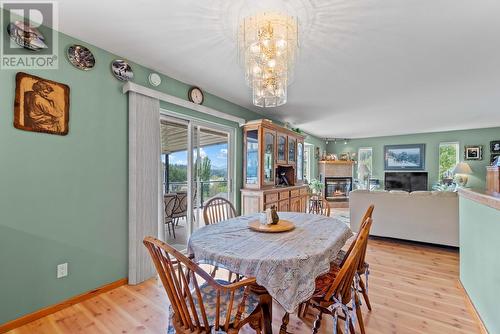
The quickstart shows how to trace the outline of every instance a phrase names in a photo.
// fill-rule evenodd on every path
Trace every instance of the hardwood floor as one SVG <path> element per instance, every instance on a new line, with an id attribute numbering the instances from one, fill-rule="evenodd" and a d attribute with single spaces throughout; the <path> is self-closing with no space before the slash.
<path id="1" fill-rule="evenodd" d="M 459 259 L 457 250 L 379 239 L 370 239 L 367 255 L 367 259 L 370 264 L 371 272 L 369 283 L 369 292 L 373 307 L 373 311 L 369 313 L 363 305 L 367 333 L 383 334 L 392 333 L 440 333 L 480 333 L 480 327 L 466 301 L 465 294 L 458 281 Z M 19 334 L 96 333 L 166 333 L 166 315 L 167 301 L 165 292 L 153 279 L 137 286 L 124 286 L 58 312 L 9 332 L 11 334 Z M 292 333 L 310 333 L 315 316 L 313 309 L 303 321 L 292 315 L 288 329 Z M 279 305 L 275 305 L 273 323 L 274 333 L 278 333 L 283 313 Z M 319 333 L 332 333 L 332 320 L 325 316 Z M 248 328 L 244 333 L 252 333 Z"/>

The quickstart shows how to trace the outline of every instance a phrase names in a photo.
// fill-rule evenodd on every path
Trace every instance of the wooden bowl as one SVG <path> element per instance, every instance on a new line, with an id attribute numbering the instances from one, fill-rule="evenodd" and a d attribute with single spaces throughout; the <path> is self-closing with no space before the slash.
<path id="1" fill-rule="evenodd" d="M 259 220 L 248 223 L 249 228 L 255 231 L 267 233 L 278 233 L 290 231 L 294 229 L 295 225 L 291 222 L 286 220 L 281 220 L 281 218 L 277 224 L 267 225 L 261 224 Z"/>

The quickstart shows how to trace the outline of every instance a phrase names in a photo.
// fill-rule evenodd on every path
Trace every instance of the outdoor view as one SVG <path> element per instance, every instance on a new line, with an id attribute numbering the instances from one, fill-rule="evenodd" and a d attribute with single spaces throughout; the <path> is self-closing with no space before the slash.
<path id="1" fill-rule="evenodd" d="M 358 153 L 358 180 L 363 181 L 364 181 L 371 176 L 373 172 L 372 149 L 373 148 L 359 148 Z"/>
<path id="2" fill-rule="evenodd" d="M 225 196 L 227 192 L 227 158 L 228 146 L 226 142 L 219 144 L 209 145 L 200 148 L 200 155 L 201 161 L 199 169 L 199 173 L 201 182 L 201 202 L 203 203 L 208 199 L 217 195 Z M 168 172 L 164 174 L 166 178 L 165 186 L 166 192 L 171 192 L 186 191 L 187 185 L 187 151 L 184 150 L 166 155 L 162 154 L 162 162 L 164 170 L 167 166 L 168 159 Z"/>
<path id="3" fill-rule="evenodd" d="M 453 174 L 453 169 L 458 162 L 458 153 L 459 147 L 458 143 L 441 143 L 439 147 L 439 181 L 442 181 L 444 179 L 451 179 Z"/>

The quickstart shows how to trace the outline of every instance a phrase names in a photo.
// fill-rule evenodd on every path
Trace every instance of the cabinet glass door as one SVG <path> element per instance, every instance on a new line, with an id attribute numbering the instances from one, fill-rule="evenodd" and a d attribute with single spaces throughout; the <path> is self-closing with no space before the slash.
<path id="1" fill-rule="evenodd" d="M 302 181 L 304 177 L 303 169 L 304 165 L 304 144 L 301 142 L 300 141 L 297 145 L 297 179 L 298 181 Z"/>
<path id="2" fill-rule="evenodd" d="M 278 135 L 277 154 L 277 160 L 280 162 L 285 162 L 286 164 L 286 149 L 287 151 L 286 142 L 286 136 L 284 135 Z"/>
<path id="3" fill-rule="evenodd" d="M 289 137 L 288 140 L 288 162 L 291 163 L 295 163 L 296 161 L 296 139 L 294 138 Z"/>
<path id="4" fill-rule="evenodd" d="M 246 178 L 245 182 L 249 185 L 254 185 L 258 184 L 258 165 L 259 161 L 258 156 L 258 130 L 251 130 L 246 132 L 246 165 L 245 163 Z"/>
<path id="5" fill-rule="evenodd" d="M 275 175 L 274 174 L 274 166 L 275 144 L 275 134 L 264 129 L 264 157 L 263 162 L 264 160 L 263 169 L 264 167 L 263 176 L 263 182 L 267 184 L 274 184 Z"/>

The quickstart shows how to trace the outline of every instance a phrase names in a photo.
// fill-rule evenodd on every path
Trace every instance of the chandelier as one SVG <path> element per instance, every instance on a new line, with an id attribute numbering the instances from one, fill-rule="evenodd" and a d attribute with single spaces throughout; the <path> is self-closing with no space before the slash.
<path id="1" fill-rule="evenodd" d="M 263 13 L 244 18 L 239 26 L 239 59 L 244 68 L 247 85 L 252 89 L 253 104 L 260 107 L 275 107 L 287 103 L 287 86 L 293 81 L 293 68 L 298 49 L 298 23 L 296 18 L 276 13 Z"/>

